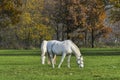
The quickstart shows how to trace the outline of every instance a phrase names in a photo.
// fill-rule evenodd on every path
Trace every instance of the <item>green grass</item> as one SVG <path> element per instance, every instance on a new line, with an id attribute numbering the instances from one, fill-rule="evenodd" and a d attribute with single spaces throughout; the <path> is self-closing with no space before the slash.
<path id="1" fill-rule="evenodd" d="M 82 70 L 82 68 L 78 68 L 78 65 L 77 67 L 75 56 L 72 56 L 71 61 L 71 69 L 67 68 L 67 62 L 66 57 L 60 69 L 56 68 L 59 63 L 61 57 L 59 55 L 57 58 L 57 64 L 55 65 L 55 69 L 52 69 L 52 66 L 47 64 L 43 65 L 41 65 L 40 56 L 40 51 L 38 50 L 0 50 L 0 80 L 120 80 L 120 54 L 119 56 L 120 50 L 118 49 L 102 49 L 96 48 L 98 49 L 81 49 L 82 54 L 83 52 L 85 66 Z"/>

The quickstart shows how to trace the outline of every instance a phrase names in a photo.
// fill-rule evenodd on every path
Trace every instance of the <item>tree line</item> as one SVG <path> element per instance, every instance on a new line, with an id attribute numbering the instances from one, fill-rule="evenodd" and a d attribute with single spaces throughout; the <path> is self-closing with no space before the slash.
<path id="1" fill-rule="evenodd" d="M 48 40 L 54 39 L 61 40 L 70 39 L 80 46 L 89 47 L 95 47 L 95 43 L 101 38 L 107 38 L 109 34 L 112 31 L 110 27 L 104 25 L 104 20 L 106 15 L 104 10 L 105 4 L 106 1 L 108 2 L 115 3 L 115 1 L 114 0 L 65 0 L 8 0 L 1 0 L 0 3 L 0 48 L 14 48 L 19 49 L 24 48 L 22 49 L 29 48 L 35 48 L 40 47 L 41 42 L 45 39 Z M 119 21 L 119 14 L 118 17 L 113 18 L 111 16 L 111 20 L 115 21 Z M 116 15 L 117 12 L 113 11 L 113 12 L 112 16 Z M 116 7 L 118 8 L 119 4 L 117 3 Z"/>

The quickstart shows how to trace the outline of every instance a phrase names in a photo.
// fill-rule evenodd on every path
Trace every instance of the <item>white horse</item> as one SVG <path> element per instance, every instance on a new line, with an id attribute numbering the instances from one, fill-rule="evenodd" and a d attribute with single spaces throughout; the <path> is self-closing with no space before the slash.
<path id="1" fill-rule="evenodd" d="M 48 54 L 50 58 L 51 64 L 52 62 L 52 67 L 54 68 L 55 67 L 54 64 L 54 56 L 58 55 L 62 55 L 61 61 L 60 62 L 58 66 L 58 68 L 60 68 L 62 63 L 63 63 L 65 56 L 68 55 L 68 68 L 70 68 L 70 60 L 72 53 L 76 56 L 77 62 L 77 63 L 79 66 L 80 67 L 84 67 L 83 58 L 78 47 L 70 40 L 60 41 L 54 40 L 50 40 L 52 41 L 47 41 L 46 44 L 46 49 L 45 47 L 46 50 L 43 49 L 42 51 L 44 51 L 48 52 Z M 44 64 L 45 58 L 45 54 L 42 54 L 42 61 Z"/>

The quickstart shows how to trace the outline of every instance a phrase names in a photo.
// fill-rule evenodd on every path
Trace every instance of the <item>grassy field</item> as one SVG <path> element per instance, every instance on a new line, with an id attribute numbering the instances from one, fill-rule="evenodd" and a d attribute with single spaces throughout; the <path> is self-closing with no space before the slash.
<path id="1" fill-rule="evenodd" d="M 45 64 L 46 65 L 41 65 L 40 58 L 40 51 L 38 50 L 0 50 L 0 80 L 120 80 L 120 49 L 114 49 L 108 48 L 110 49 L 101 48 L 98 48 L 94 49 L 81 49 L 82 55 L 83 53 L 85 66 L 83 69 L 77 67 L 75 56 L 72 56 L 71 61 L 71 69 L 67 68 L 67 58 L 65 58 L 65 60 L 60 69 L 57 68 L 60 58 L 60 56 L 57 57 L 57 63 L 55 66 L 57 67 L 54 69 L 52 69 L 51 65 Z"/>

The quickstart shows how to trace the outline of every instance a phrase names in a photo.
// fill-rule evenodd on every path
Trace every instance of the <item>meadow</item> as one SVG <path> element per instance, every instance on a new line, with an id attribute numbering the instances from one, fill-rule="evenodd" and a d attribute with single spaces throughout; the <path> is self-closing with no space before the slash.
<path id="1" fill-rule="evenodd" d="M 71 68 L 67 68 L 67 62 L 66 57 L 60 69 L 57 68 L 57 66 L 60 60 L 61 56 L 57 56 L 57 64 L 55 65 L 55 69 L 52 68 L 52 66 L 47 64 L 43 65 L 41 63 L 40 54 L 40 50 L 0 50 L 0 80 L 120 80 L 120 49 L 118 48 L 96 48 L 92 49 L 88 48 L 82 48 L 81 51 L 84 57 L 84 61 L 85 67 L 83 68 L 78 68 L 78 65 L 76 64 L 76 60 L 75 56 L 72 56 L 71 59 Z"/>

